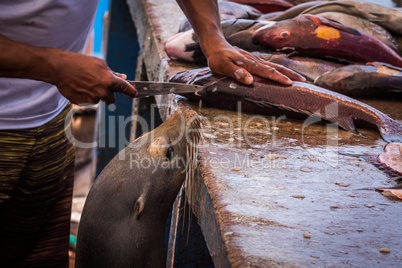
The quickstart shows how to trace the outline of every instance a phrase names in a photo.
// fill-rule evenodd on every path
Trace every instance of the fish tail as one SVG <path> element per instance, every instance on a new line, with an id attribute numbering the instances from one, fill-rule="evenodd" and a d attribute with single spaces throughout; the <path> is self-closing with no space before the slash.
<path id="1" fill-rule="evenodd" d="M 390 119 L 381 126 L 379 128 L 380 133 L 383 139 L 388 142 L 402 142 L 402 125 L 396 121 L 392 119 Z"/>

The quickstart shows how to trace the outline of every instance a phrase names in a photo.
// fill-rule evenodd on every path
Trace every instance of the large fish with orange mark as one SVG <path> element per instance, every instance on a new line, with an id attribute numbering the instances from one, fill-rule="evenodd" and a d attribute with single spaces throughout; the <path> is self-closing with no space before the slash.
<path id="1" fill-rule="evenodd" d="M 176 82 L 201 85 L 209 85 L 203 90 L 197 93 L 199 95 L 186 95 L 189 99 L 196 100 L 201 99 L 203 103 L 214 107 L 232 110 L 236 110 L 240 101 L 242 111 L 246 112 L 273 115 L 280 115 L 284 114 L 295 117 L 314 115 L 335 123 L 344 129 L 354 133 L 358 133 L 354 122 L 362 122 L 377 127 L 384 140 L 388 142 L 402 142 L 402 125 L 385 114 L 374 108 L 361 102 L 351 98 L 326 89 L 302 82 L 293 82 L 292 86 L 287 86 L 256 76 L 252 85 L 244 85 L 231 78 L 214 74 L 207 68 L 203 68 L 176 73 L 169 81 Z"/>
<path id="2" fill-rule="evenodd" d="M 286 50 L 290 49 L 295 50 L 301 55 L 315 57 L 331 57 L 346 60 L 352 62 L 364 63 L 373 61 L 384 62 L 398 67 L 402 67 L 402 57 L 381 41 L 374 37 L 365 33 L 315 15 L 301 15 L 293 19 L 281 21 L 267 27 L 262 27 L 258 29 L 253 33 L 252 40 L 255 43 L 264 45 L 271 49 L 282 50 Z"/>
<path id="3" fill-rule="evenodd" d="M 382 41 L 397 52 L 399 53 L 399 47 L 396 41 L 389 31 L 377 24 L 366 19 L 351 15 L 339 12 L 326 12 L 317 14 L 318 16 L 323 17 L 327 19 L 335 21 L 346 26 L 351 27 L 360 31 L 364 32 L 377 38 Z"/>

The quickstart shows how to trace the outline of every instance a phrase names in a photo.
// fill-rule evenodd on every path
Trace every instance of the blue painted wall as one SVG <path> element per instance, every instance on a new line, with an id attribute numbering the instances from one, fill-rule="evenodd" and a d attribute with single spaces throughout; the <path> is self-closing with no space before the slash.
<path id="1" fill-rule="evenodd" d="M 95 19 L 94 28 L 94 40 L 93 53 L 94 55 L 102 58 L 105 56 L 101 54 L 101 47 L 103 28 L 103 20 L 104 14 L 108 9 L 109 11 L 109 0 L 99 0 L 99 3 Z"/>

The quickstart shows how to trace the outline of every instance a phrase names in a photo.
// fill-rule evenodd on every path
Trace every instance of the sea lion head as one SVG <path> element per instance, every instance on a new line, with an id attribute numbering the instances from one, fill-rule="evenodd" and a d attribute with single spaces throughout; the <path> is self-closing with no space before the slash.
<path id="1" fill-rule="evenodd" d="M 166 196 L 167 191 L 176 196 L 187 175 L 189 177 L 193 176 L 191 173 L 196 165 L 197 155 L 197 146 L 200 140 L 201 122 L 200 118 L 196 112 L 186 107 L 181 107 L 173 115 L 157 128 L 150 132 L 138 138 L 126 148 L 125 156 L 130 159 L 130 165 L 137 177 L 145 177 L 149 178 L 148 184 L 157 190 L 163 191 L 163 196 Z"/>
<path id="2" fill-rule="evenodd" d="M 196 112 L 185 107 L 180 109 L 158 127 L 136 139 L 114 157 L 97 178 L 87 197 L 81 218 L 78 236 L 76 262 L 76 267 L 97 267 L 101 266 L 110 267 L 164 267 L 163 240 L 167 218 L 176 197 L 186 177 L 191 179 L 197 159 L 197 146 L 200 139 L 201 121 Z"/>

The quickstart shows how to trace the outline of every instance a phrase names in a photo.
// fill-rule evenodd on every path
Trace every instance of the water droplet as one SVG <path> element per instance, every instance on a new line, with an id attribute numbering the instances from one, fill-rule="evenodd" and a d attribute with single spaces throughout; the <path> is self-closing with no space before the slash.
<path id="1" fill-rule="evenodd" d="M 235 82 L 231 82 L 229 86 L 229 88 L 234 89 L 236 89 L 238 86 L 239 85 Z"/>

